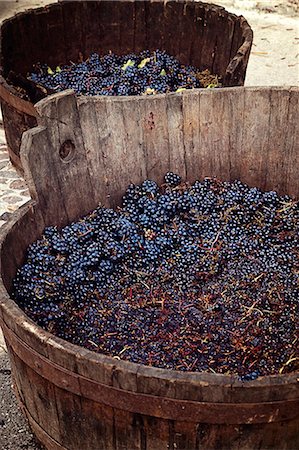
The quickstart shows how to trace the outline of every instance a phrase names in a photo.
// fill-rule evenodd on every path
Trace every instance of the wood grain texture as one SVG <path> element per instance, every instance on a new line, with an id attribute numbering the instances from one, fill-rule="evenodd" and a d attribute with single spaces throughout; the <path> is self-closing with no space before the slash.
<path id="1" fill-rule="evenodd" d="M 76 100 L 73 93 L 55 94 L 53 102 L 48 103 L 43 101 L 39 103 L 38 108 L 42 116 L 42 123 L 49 126 L 48 130 L 43 135 L 44 143 L 48 140 L 51 150 L 41 142 L 36 141 L 37 137 L 28 130 L 28 138 L 32 139 L 30 154 L 26 155 L 29 164 L 34 165 L 37 170 L 36 158 L 40 158 L 40 162 L 45 178 L 41 180 L 40 191 L 45 207 L 46 223 L 53 223 L 56 212 L 56 206 L 60 209 L 59 220 L 60 225 L 70 222 L 92 209 L 96 205 L 91 179 L 88 168 L 85 145 L 83 140 Z M 65 143 L 70 143 L 70 153 L 64 158 L 61 153 L 61 149 Z M 49 161 L 46 161 L 49 157 L 53 159 L 51 177 L 46 176 Z M 53 201 L 47 201 L 46 197 L 50 188 L 53 192 Z"/>
<path id="2" fill-rule="evenodd" d="M 299 92 L 298 86 L 290 89 L 290 96 L 288 110 L 288 116 L 285 120 L 283 128 L 281 130 L 282 134 L 284 134 L 283 130 L 287 130 L 285 142 L 284 153 L 285 157 L 283 162 L 286 166 L 284 172 L 286 176 L 285 192 L 288 192 L 292 196 L 298 196 L 299 185 L 298 180 L 298 159 L 299 138 L 298 121 L 299 99 L 298 91 Z"/>
<path id="3" fill-rule="evenodd" d="M 163 174 L 170 170 L 179 172 L 183 178 L 190 181 L 207 176 L 228 180 L 240 179 L 251 186 L 257 186 L 264 190 L 275 190 L 297 197 L 299 188 L 296 179 L 299 159 L 295 157 L 298 146 L 298 135 L 296 124 L 296 113 L 298 102 L 298 90 L 278 88 L 231 88 L 227 89 L 208 90 L 146 97 L 105 99 L 95 97 L 77 99 L 71 91 L 57 94 L 50 99 L 39 102 L 36 106 L 41 116 L 40 123 L 51 127 L 51 133 L 45 130 L 39 133 L 37 128 L 24 135 L 24 153 L 22 157 L 27 168 L 27 181 L 33 197 L 42 199 L 45 211 L 45 222 L 49 223 L 58 217 L 58 224 L 64 224 L 86 213 L 100 202 L 107 206 L 117 206 L 128 184 L 140 182 L 147 177 L 154 179 L 160 184 L 163 180 Z M 58 151 L 65 142 L 71 142 L 74 146 L 74 154 L 63 161 Z M 39 173 L 46 173 L 50 165 L 52 169 L 52 177 L 38 177 Z M 280 109 L 286 111 L 287 115 L 278 113 Z M 47 196 L 50 188 L 54 196 Z"/>
<path id="4" fill-rule="evenodd" d="M 146 176 L 153 179 L 159 183 L 163 183 L 163 174 L 168 170 L 169 164 L 169 139 L 166 119 L 167 115 L 167 105 L 165 96 L 161 96 L 157 97 L 153 96 L 147 99 L 143 99 L 140 103 L 140 118 L 143 135 L 142 139 L 146 170 Z"/>
<path id="5" fill-rule="evenodd" d="M 111 51 L 121 55 L 135 51 L 139 52 L 146 49 L 154 50 L 158 48 L 165 50 L 179 59 L 182 63 L 194 65 L 202 70 L 207 68 L 221 76 L 225 86 L 243 85 L 252 41 L 252 32 L 244 18 L 228 13 L 221 7 L 191 0 L 181 1 L 150 1 L 121 0 L 117 1 L 64 1 L 18 14 L 2 23 L 0 31 L 1 54 L 0 65 L 1 73 L 6 80 L 10 71 L 26 77 L 36 62 L 46 63 L 53 67 L 78 61 L 80 57 L 87 58 L 93 51 L 103 55 Z M 13 87 L 4 84 L 0 88 L 0 99 L 8 104 L 3 106 L 4 123 L 11 153 L 11 160 L 21 169 L 19 157 L 21 136 L 24 131 L 36 125 L 29 116 L 36 113 L 33 105 L 19 98 Z"/>
<path id="6" fill-rule="evenodd" d="M 151 97 L 106 99 L 98 98 L 76 98 L 71 91 L 48 98 L 35 106 L 41 115 L 39 126 L 24 133 L 21 155 L 27 181 L 34 200 L 20 210 L 0 233 L 2 284 L 0 288 L 0 315 L 11 358 L 20 399 L 35 430 L 49 449 L 65 448 L 73 450 L 89 449 L 187 449 L 294 448 L 298 447 L 299 405 L 298 373 L 264 377 L 243 384 L 237 377 L 204 373 L 182 373 L 138 365 L 88 351 L 63 341 L 42 330 L 31 322 L 8 296 L 17 267 L 22 263 L 27 245 L 39 237 L 45 224 L 63 224 L 100 202 L 109 206 L 117 204 L 128 183 L 138 183 L 148 176 L 162 182 L 163 173 L 170 169 L 181 173 L 189 181 L 209 175 L 231 180 L 237 178 L 265 189 L 273 189 L 299 197 L 298 174 L 298 130 L 297 119 L 299 88 L 244 88 L 217 89 Z M 63 162 L 58 152 L 65 141 L 71 141 L 78 152 L 77 159 Z M 75 193 L 79 204 L 74 204 Z"/>

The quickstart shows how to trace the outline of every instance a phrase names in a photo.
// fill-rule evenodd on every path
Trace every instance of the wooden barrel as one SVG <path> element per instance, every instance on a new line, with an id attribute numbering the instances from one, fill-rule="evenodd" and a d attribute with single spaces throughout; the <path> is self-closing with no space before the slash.
<path id="1" fill-rule="evenodd" d="M 17 168 L 21 170 L 19 155 L 21 138 L 23 131 L 37 125 L 37 112 L 33 104 L 42 98 L 17 76 L 21 74 L 24 78 L 32 69 L 34 63 L 41 62 L 46 63 L 53 67 L 78 60 L 79 52 L 86 58 L 94 51 L 106 55 L 110 50 L 118 54 L 137 52 L 147 49 L 154 50 L 158 48 L 165 50 L 185 64 L 192 64 L 202 70 L 207 69 L 222 77 L 224 86 L 236 86 L 243 85 L 253 37 L 251 28 L 243 17 L 228 13 L 224 8 L 191 0 L 181 1 L 143 1 L 133 0 L 104 1 L 65 1 L 19 14 L 4 22 L 1 27 L 0 40 L 1 55 L 0 66 L 0 98 L 2 102 L 3 121 L 11 160 Z M 7 78 L 12 78 L 25 87 L 31 101 L 24 101 L 19 98 L 16 89 L 7 83 Z"/>
<path id="2" fill-rule="evenodd" d="M 147 177 L 161 183 L 163 174 L 169 170 L 175 171 L 190 181 L 206 176 L 215 176 L 227 180 L 240 179 L 250 185 L 299 197 L 298 114 L 299 88 L 246 88 L 240 87 L 217 90 L 198 90 L 194 93 L 186 91 L 179 95 L 159 95 L 149 98 L 78 98 L 70 90 L 45 99 L 35 105 L 40 115 L 39 126 L 24 133 L 21 148 L 21 159 L 33 200 L 19 210 L 1 231 L 1 256 L 0 318 L 11 361 L 15 390 L 33 430 L 41 442 L 49 449 L 91 450 L 106 449 L 160 449 L 248 449 L 259 448 L 294 449 L 299 447 L 299 373 L 264 376 L 249 382 L 241 382 L 237 376 L 206 373 L 190 373 L 160 369 L 123 361 L 96 353 L 71 344 L 44 331 L 30 320 L 9 297 L 13 278 L 24 259 L 26 247 L 41 236 L 44 226 L 55 225 L 60 227 L 86 213 L 100 202 L 108 206 L 116 206 L 130 181 L 138 184 Z"/>

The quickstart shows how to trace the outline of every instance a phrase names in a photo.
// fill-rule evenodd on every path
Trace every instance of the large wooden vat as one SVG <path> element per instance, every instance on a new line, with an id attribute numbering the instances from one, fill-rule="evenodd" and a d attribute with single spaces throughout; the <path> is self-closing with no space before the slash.
<path id="1" fill-rule="evenodd" d="M 181 1 L 108 1 L 64 1 L 45 7 L 18 14 L 2 24 L 0 38 L 1 57 L 0 64 L 0 94 L 6 138 L 11 159 L 17 168 L 21 169 L 19 156 L 21 137 L 24 131 L 36 125 L 36 110 L 33 105 L 41 96 L 27 86 L 27 92 L 31 101 L 25 101 L 18 98 L 16 90 L 6 83 L 11 71 L 26 76 L 36 62 L 43 62 L 55 66 L 78 60 L 79 51 L 86 57 L 95 50 L 101 54 L 107 54 L 110 50 L 118 54 L 125 54 L 133 51 L 139 52 L 145 49 L 155 50 L 161 48 L 178 58 L 183 64 L 192 64 L 201 69 L 209 68 L 212 72 L 223 76 L 223 86 L 236 86 L 243 85 L 252 42 L 252 31 L 245 19 L 229 13 L 221 7 L 191 0 Z"/>
<path id="2" fill-rule="evenodd" d="M 109 206 L 116 205 L 129 182 L 137 183 L 148 177 L 160 182 L 166 170 L 173 170 L 191 181 L 204 176 L 217 176 L 223 179 L 239 179 L 251 185 L 299 196 L 298 122 L 297 117 L 299 93 L 298 88 L 246 88 L 238 87 L 215 91 L 199 90 L 194 93 L 186 92 L 180 95 L 160 95 L 149 99 L 141 98 L 78 98 L 70 91 L 43 100 L 36 105 L 41 117 L 39 126 L 24 133 L 21 148 L 21 159 L 33 200 L 19 210 L 1 231 L 1 258 L 0 317 L 11 360 L 16 393 L 36 435 L 48 449 L 96 450 L 101 449 L 254 449 L 259 448 L 294 449 L 299 447 L 299 373 L 260 377 L 256 381 L 242 382 L 236 377 L 209 373 L 186 373 L 153 368 L 126 362 L 92 352 L 68 343 L 44 331 L 29 320 L 9 297 L 13 277 L 23 260 L 26 246 L 40 236 L 45 225 L 64 225 L 97 205 L 99 201 Z"/>

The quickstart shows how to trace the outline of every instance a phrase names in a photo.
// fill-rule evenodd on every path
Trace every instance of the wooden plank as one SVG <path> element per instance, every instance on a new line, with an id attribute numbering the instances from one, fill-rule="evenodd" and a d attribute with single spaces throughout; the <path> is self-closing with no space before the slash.
<path id="1" fill-rule="evenodd" d="M 109 143 L 108 143 L 110 134 L 109 129 L 109 125 L 107 122 L 106 99 L 98 99 L 94 101 L 86 97 L 80 97 L 78 100 L 78 109 L 82 130 L 82 135 L 86 152 L 86 159 L 91 181 L 93 188 L 96 202 L 98 202 L 105 206 L 109 206 L 108 186 L 109 182 L 107 175 L 106 153 L 113 151 L 108 147 Z"/>
<path id="2" fill-rule="evenodd" d="M 243 88 L 232 88 L 230 89 L 225 89 L 226 105 L 226 111 L 227 129 L 229 141 L 229 145 L 227 159 L 229 166 L 229 180 L 232 181 L 239 179 L 243 181 L 243 162 L 244 156 L 243 139 L 243 135 L 245 127 L 245 121 L 244 117 L 245 111 L 245 92 Z"/>
<path id="3" fill-rule="evenodd" d="M 133 45 L 134 52 L 138 53 L 147 48 L 146 31 L 145 23 L 146 17 L 146 1 L 134 1 L 134 47 Z"/>
<path id="4" fill-rule="evenodd" d="M 3 29 L 1 25 L 1 52 L 2 56 L 1 58 L 4 69 L 3 74 L 6 78 L 10 70 L 13 70 L 18 73 L 22 71 L 22 66 L 27 59 L 28 52 L 23 52 L 22 44 L 20 42 L 20 38 L 21 34 L 20 29 L 20 21 L 21 13 L 14 15 L 13 19 L 8 19 L 5 23 Z"/>
<path id="5" fill-rule="evenodd" d="M 9 58 L 14 55 L 13 49 L 14 45 L 12 33 L 13 31 L 13 26 L 12 21 L 8 19 L 3 21 L 0 28 L 0 41 L 1 49 L 0 60 L 0 64 L 2 71 L 1 75 L 4 77 L 7 77 L 9 70 L 8 66 Z M 10 35 L 10 39 L 6 38 Z"/>
<path id="6" fill-rule="evenodd" d="M 13 372 L 15 379 L 17 388 L 20 395 L 21 400 L 23 401 L 24 405 L 34 419 L 35 421 L 39 422 L 39 418 L 40 412 L 35 402 L 35 387 L 32 383 L 30 378 L 27 378 L 31 375 L 27 371 L 27 367 L 25 363 L 15 355 L 12 350 L 10 354 L 10 359 L 12 366 Z"/>
<path id="7" fill-rule="evenodd" d="M 70 59 L 70 55 L 66 51 L 66 47 L 67 43 L 65 40 L 65 26 L 63 16 L 63 12 L 62 8 L 60 4 L 54 4 L 49 7 L 47 16 L 44 16 L 45 24 L 45 28 L 40 22 L 39 24 L 41 28 L 42 33 L 46 31 L 45 36 L 46 40 L 45 43 L 46 47 L 42 50 L 44 58 L 47 54 L 47 59 L 45 62 L 52 67 L 55 71 L 55 67 L 64 64 L 69 64 Z M 40 61 L 40 57 L 36 59 L 31 56 L 31 61 Z M 68 19 L 73 23 L 73 18 Z M 36 21 L 39 22 L 38 17 L 36 17 Z"/>
<path id="8" fill-rule="evenodd" d="M 85 24 L 83 20 L 82 8 L 83 2 L 70 1 L 62 3 L 63 23 L 64 34 L 65 50 L 65 54 L 68 61 L 78 62 L 79 53 L 82 53 L 85 57 Z"/>
<path id="9" fill-rule="evenodd" d="M 94 381 L 105 384 L 105 385 L 112 386 L 113 382 L 113 373 L 115 366 L 116 362 L 110 358 L 103 355 L 92 352 L 81 347 L 76 356 L 77 358 L 76 365 L 78 374 L 83 376 Z M 81 388 L 82 391 L 82 385 Z"/>
<path id="10" fill-rule="evenodd" d="M 12 104 L 13 101 L 13 105 L 9 105 L 7 102 L 2 102 L 1 105 L 6 141 L 9 148 L 9 152 L 14 158 L 13 163 L 15 159 L 18 163 L 19 161 L 20 149 L 22 133 L 27 130 L 37 125 L 36 118 L 18 110 L 27 110 L 28 103 L 26 102 L 25 108 L 23 108 L 24 104 L 21 105 L 19 102 L 15 103 L 11 96 L 9 99 Z M 21 170 L 21 164 L 19 162 L 20 167 L 16 167 Z"/>
<path id="11" fill-rule="evenodd" d="M 153 51 L 157 49 L 164 49 L 164 44 L 163 21 L 163 12 L 164 6 L 163 2 L 145 2 L 145 21 L 146 43 L 146 47 L 143 49 L 147 49 Z"/>
<path id="12" fill-rule="evenodd" d="M 86 152 L 83 139 L 75 95 L 58 95 L 55 100 L 55 104 L 57 113 L 54 117 L 58 117 L 58 123 L 59 141 L 54 143 L 61 146 L 60 150 L 65 142 L 71 141 L 74 146 L 74 154 L 67 155 L 66 158 L 59 152 L 61 161 L 59 166 L 60 170 L 58 174 L 63 181 L 63 189 L 62 194 L 66 200 L 66 208 L 69 220 L 71 221 L 94 207 L 95 203 L 93 192 L 93 186 L 91 182 L 86 161 Z"/>
<path id="13" fill-rule="evenodd" d="M 134 19 L 134 12 L 135 8 L 134 5 L 134 1 L 127 1 L 125 2 L 123 1 L 118 3 L 119 10 L 120 24 L 119 53 L 122 55 L 133 52 L 134 48 L 134 28 L 135 24 Z"/>
<path id="14" fill-rule="evenodd" d="M 266 158 L 269 138 L 270 138 L 268 125 L 270 116 L 270 98 L 268 89 L 255 88 L 245 91 L 244 120 L 242 143 L 242 161 L 240 161 L 241 170 L 240 179 L 252 186 L 257 186 L 264 190 L 266 186 L 266 178 L 267 172 L 266 170 L 267 162 Z"/>
<path id="15" fill-rule="evenodd" d="M 82 428 L 82 432 L 84 437 L 84 448 L 90 450 L 115 450 L 114 435 L 114 422 L 113 409 L 106 405 L 102 405 L 97 402 L 93 402 L 81 396 L 81 412 L 82 418 L 80 419 L 84 424 Z"/>
<path id="16" fill-rule="evenodd" d="M 176 30 L 177 28 L 177 33 L 180 37 L 179 42 L 178 58 L 181 63 L 185 65 L 190 65 L 190 58 L 191 50 L 193 43 L 193 38 L 189 39 L 193 31 L 193 25 L 194 23 L 192 14 L 194 11 L 194 2 L 186 2 L 184 3 L 178 3 L 177 10 L 177 23 Z"/>
<path id="17" fill-rule="evenodd" d="M 145 161 L 142 146 L 141 126 L 138 126 L 140 120 L 139 99 L 107 99 L 105 103 L 106 109 L 106 115 L 103 114 L 103 109 L 100 104 L 96 104 L 97 121 L 99 125 L 99 147 L 105 161 L 105 169 L 106 183 L 108 188 L 109 202 L 109 206 L 114 206 L 119 205 L 122 196 L 130 183 L 139 183 L 146 178 Z M 133 166 L 136 170 L 132 170 Z"/>
<path id="18" fill-rule="evenodd" d="M 48 8 L 40 8 L 29 14 L 32 16 L 33 32 L 34 32 L 33 53 L 37 59 L 31 59 L 27 61 L 27 71 L 32 70 L 32 65 L 39 62 L 43 64 L 53 65 L 53 53 L 56 53 L 54 49 L 51 44 L 51 38 L 49 29 L 48 25 L 51 15 L 51 14 Z M 27 44 L 27 51 L 32 47 L 29 41 Z M 60 45 L 63 41 L 63 36 L 62 34 Z M 58 37 L 53 37 L 55 42 Z M 60 53 L 60 50 L 55 50 Z M 30 39 L 32 42 L 32 35 Z M 58 62 L 55 64 L 58 65 Z"/>
<path id="19" fill-rule="evenodd" d="M 179 26 L 181 19 L 180 15 L 181 15 L 183 11 L 184 5 L 173 1 L 164 2 L 164 7 L 162 21 L 159 28 L 163 30 L 161 38 L 160 39 L 162 47 L 161 48 L 174 57 L 179 58 L 180 52 L 180 46 L 179 42 L 181 39 L 178 40 L 177 37 L 180 32 Z"/>
<path id="20" fill-rule="evenodd" d="M 59 442 L 61 437 L 60 431 L 61 425 L 57 415 L 56 404 L 53 385 L 46 380 L 25 364 L 16 356 L 14 360 L 17 365 L 16 370 L 19 374 L 18 378 L 25 402 L 25 405 L 30 414 L 39 425 L 45 430 L 47 430 L 51 437 Z"/>
<path id="21" fill-rule="evenodd" d="M 169 169 L 169 138 L 166 119 L 167 115 L 167 105 L 165 95 L 159 96 L 151 96 L 147 98 L 142 98 L 140 105 L 140 116 L 142 120 L 143 141 L 146 164 L 146 169 L 147 177 L 154 180 L 159 184 L 163 183 L 163 178 L 165 174 Z"/>
<path id="22" fill-rule="evenodd" d="M 225 376 L 214 375 L 210 373 L 188 373 L 187 378 L 182 372 L 176 373 L 175 386 L 175 398 L 180 399 L 189 400 L 197 402 L 206 402 L 208 406 L 209 402 L 220 403 L 225 403 L 229 404 L 232 400 L 232 386 L 234 377 L 229 375 Z M 251 398 L 248 394 L 246 401 L 251 402 Z"/>
<path id="23" fill-rule="evenodd" d="M 226 450 L 226 448 L 239 449 L 241 442 L 242 448 L 252 449 L 253 448 L 277 448 L 286 450 L 289 448 L 296 448 L 299 444 L 298 430 L 299 422 L 295 421 L 292 423 L 285 421 L 278 424 L 269 423 L 262 426 L 260 424 L 250 425 L 242 425 L 238 427 L 227 426 L 223 427 L 210 426 L 210 431 L 206 437 L 205 443 L 206 442 L 210 441 L 207 448 L 216 448 L 211 446 L 216 442 L 222 444 Z M 282 434 L 282 429 L 286 431 Z"/>
<path id="24" fill-rule="evenodd" d="M 191 423 L 186 422 L 176 421 L 173 427 L 173 447 L 176 449 L 185 450 L 196 449 L 197 433 L 197 424 Z"/>
<path id="25" fill-rule="evenodd" d="M 61 12 L 61 8 L 59 4 L 55 4 L 50 7 L 40 8 L 21 13 L 11 19 L 13 26 L 13 30 L 16 34 L 17 54 L 13 65 L 10 65 L 10 69 L 25 76 L 30 72 L 34 64 L 38 62 L 46 63 L 50 65 L 61 62 L 65 62 L 63 39 L 63 26 Z"/>
<path id="26" fill-rule="evenodd" d="M 237 23 L 235 26 L 236 33 L 233 35 L 238 37 L 236 39 L 240 38 L 240 42 L 236 41 L 236 48 L 239 44 L 235 54 L 231 49 L 231 55 L 232 59 L 227 67 L 225 75 L 223 79 L 223 86 L 243 86 L 244 84 L 248 61 L 252 45 L 253 39 L 253 34 L 252 30 L 246 20 L 241 16 L 239 17 L 240 22 L 241 34 L 239 34 L 238 29 L 236 29 Z M 233 40 L 236 38 L 234 36 Z"/>
<path id="27" fill-rule="evenodd" d="M 184 147 L 184 127 L 182 109 L 182 95 L 167 95 L 166 97 L 167 119 L 168 123 L 167 124 L 169 140 L 169 170 L 179 174 L 184 181 L 186 178 L 186 168 L 185 155 L 186 151 Z"/>
<path id="28" fill-rule="evenodd" d="M 225 109 L 225 93 L 224 95 L 220 89 L 214 92 L 207 90 L 202 90 L 200 98 L 200 141 L 201 165 L 200 174 L 201 178 L 215 176 L 224 179 L 229 179 L 229 164 L 227 164 L 227 160 L 229 153 L 229 148 L 230 144 L 227 132 L 227 117 L 224 113 Z"/>
<path id="29" fill-rule="evenodd" d="M 183 107 L 183 131 L 185 154 L 186 177 L 190 183 L 199 179 L 202 174 L 201 170 L 202 164 L 202 158 L 203 156 L 200 152 L 200 101 L 201 91 L 198 90 L 194 91 L 186 91 L 182 97 Z"/>
<path id="30" fill-rule="evenodd" d="M 234 31 L 236 21 L 233 15 L 229 14 L 225 11 L 218 13 L 217 20 L 217 31 L 216 48 L 213 63 L 212 69 L 212 73 L 224 77 L 225 75 L 226 69 L 230 62 L 231 47 Z"/>
<path id="31" fill-rule="evenodd" d="M 114 431 L 113 435 L 114 443 L 114 450 L 138 450 L 142 448 L 146 448 L 142 445 L 143 435 L 143 423 L 142 416 L 117 409 L 113 410 Z"/>
<path id="32" fill-rule="evenodd" d="M 62 195 L 62 189 L 58 175 L 58 171 L 60 166 L 59 155 L 57 151 L 55 152 L 52 145 L 50 144 L 48 132 L 45 128 L 37 127 L 26 132 L 23 136 L 21 152 L 21 159 L 24 170 L 25 179 L 31 195 L 33 199 L 38 200 L 41 207 L 45 225 L 56 225 L 60 226 L 65 225 L 69 222 L 63 196 Z M 53 137 L 55 129 L 52 125 L 51 132 Z M 51 177 L 48 176 L 49 172 L 49 167 L 51 167 Z M 49 191 L 52 194 L 49 196 Z"/>
<path id="33" fill-rule="evenodd" d="M 170 448 L 174 448 L 169 446 L 170 434 L 171 429 L 170 428 L 170 423 L 168 420 L 155 418 L 150 416 L 143 416 L 145 437 L 146 443 L 146 450 L 167 450 Z"/>
<path id="34" fill-rule="evenodd" d="M 86 418 L 82 417 L 81 404 L 81 397 L 56 386 L 53 386 L 59 424 L 60 437 L 59 442 L 65 447 L 70 450 L 85 449 L 85 436 L 84 429 Z M 48 422 L 48 426 L 44 427 L 48 432 L 48 434 L 52 435 L 51 423 Z"/>
<path id="35" fill-rule="evenodd" d="M 201 48 L 199 44 L 200 36 L 200 25 L 201 19 L 200 14 L 202 14 L 202 5 L 197 2 L 186 2 L 183 6 L 181 25 L 184 36 L 184 41 L 180 39 L 180 58 L 183 64 L 188 64 L 193 65 L 199 67 L 195 61 L 195 57 L 200 52 Z"/>
<path id="36" fill-rule="evenodd" d="M 77 373 L 77 347 L 72 344 L 53 335 L 51 335 L 47 340 L 46 344 L 47 350 L 47 355 L 49 360 L 62 367 L 71 371 L 72 372 Z"/>
<path id="37" fill-rule="evenodd" d="M 129 362 L 123 361 L 118 361 L 116 365 L 113 370 L 112 377 L 112 385 L 118 389 L 122 389 L 126 391 L 137 392 L 138 389 L 137 384 L 137 374 L 139 367 L 137 364 L 133 364 Z"/>
<path id="38" fill-rule="evenodd" d="M 38 114 L 31 102 L 24 100 L 16 95 L 5 81 L 1 76 L 0 79 L 0 96 L 2 104 L 5 103 L 17 111 L 12 112 L 13 115 L 22 113 L 25 115 L 33 116 L 31 117 L 33 118 L 38 116 Z M 5 109 L 4 112 L 5 119 L 7 122 L 7 116 L 10 112 Z M 31 127 L 36 126 L 36 121 L 30 126 Z M 27 118 L 22 118 L 23 120 Z M 6 128 L 6 132 L 8 131 Z"/>
<path id="39" fill-rule="evenodd" d="M 271 88 L 269 91 L 269 97 L 270 107 L 268 123 L 265 123 L 265 133 L 268 132 L 269 139 L 267 148 L 263 156 L 265 163 L 264 171 L 265 175 L 265 184 L 264 188 L 267 190 L 273 190 L 278 191 L 281 195 L 285 192 L 287 177 L 282 175 L 282 173 L 287 165 L 290 148 L 289 147 L 285 153 L 286 136 L 283 131 L 288 129 L 289 120 L 288 116 L 290 101 L 290 93 L 287 89 L 283 91 L 279 88 Z M 292 162 L 292 166 L 296 164 L 296 157 Z M 292 137 L 294 134 L 295 130 L 292 130 Z M 285 114 L 280 113 L 284 110 Z M 299 166 L 296 172 L 298 173 Z"/>
<path id="40" fill-rule="evenodd" d="M 3 283 L 7 290 L 10 291 L 12 287 L 12 281 L 16 274 L 17 268 L 23 261 L 24 255 L 24 250 L 17 243 L 15 237 L 14 230 L 18 230 L 19 226 L 18 219 L 20 219 L 24 210 L 27 211 L 27 208 L 23 208 L 23 211 L 15 213 L 15 217 L 16 221 L 12 223 L 5 224 L 1 234 L 3 233 L 2 237 L 1 254 L 1 272 Z"/>
<path id="41" fill-rule="evenodd" d="M 57 413 L 55 395 L 55 390 L 54 386 L 30 368 L 26 366 L 26 373 L 23 374 L 22 380 L 28 380 L 30 384 L 34 387 L 31 392 L 38 411 L 38 422 L 42 429 L 48 430 L 48 434 L 57 441 L 60 441 L 61 435 L 60 431 L 61 427 L 60 421 Z M 28 398 L 28 394 L 26 391 L 26 398 Z"/>
<path id="42" fill-rule="evenodd" d="M 233 34 L 231 43 L 230 60 L 232 60 L 236 55 L 238 51 L 238 50 L 243 43 L 242 40 L 242 28 L 240 18 L 239 18 L 236 16 L 235 15 L 236 19 Z"/>
<path id="43" fill-rule="evenodd" d="M 99 30 L 100 44 L 100 52 L 103 56 L 111 51 L 119 55 L 120 50 L 120 22 L 121 20 L 119 12 L 119 2 L 109 1 L 102 1 L 100 4 L 100 14 L 101 18 Z"/>
<path id="44" fill-rule="evenodd" d="M 299 165 L 298 151 L 299 149 L 299 138 L 298 115 L 299 91 L 298 87 L 290 88 L 290 98 L 288 112 L 287 128 L 287 132 L 285 142 L 285 147 L 284 152 L 286 163 L 285 178 L 286 176 L 285 191 L 290 195 L 299 198 L 299 185 L 298 181 Z"/>
<path id="45" fill-rule="evenodd" d="M 38 442 L 43 445 L 48 450 L 67 450 L 65 447 L 61 446 L 58 442 L 51 438 L 48 433 L 45 432 L 33 418 L 25 408 L 24 407 L 25 414 L 29 423 L 30 427 L 32 431 L 36 437 Z"/>
<path id="46" fill-rule="evenodd" d="M 201 3 L 196 3 L 194 6 L 194 12 L 193 21 L 194 21 L 192 42 L 190 63 L 201 70 L 202 65 L 201 60 L 202 62 L 203 45 L 205 29 L 205 17 L 206 13 L 205 6 Z"/>
<path id="47" fill-rule="evenodd" d="M 101 53 L 101 44 L 100 25 L 102 17 L 101 14 L 101 1 L 88 1 L 83 3 L 82 13 L 84 18 L 85 26 L 85 56 L 89 56 L 91 53 L 96 52 Z"/>
<path id="48" fill-rule="evenodd" d="M 214 425 L 198 423 L 197 433 L 196 450 L 200 450 L 203 449 L 208 450 L 212 450 L 216 449 L 223 450 L 230 449 L 235 450 L 239 449 L 243 442 L 241 433 L 237 425 Z M 251 447 L 242 447 L 240 448 L 248 449 Z"/>
<path id="49" fill-rule="evenodd" d="M 166 376 L 165 371 L 145 366 L 140 365 L 138 369 L 137 376 L 137 392 L 140 393 L 152 394 L 152 395 L 170 398 L 175 398 L 176 387 L 175 383 L 176 377 L 176 372 L 172 370 L 170 376 Z M 157 375 L 161 375 L 158 377 Z"/>
<path id="50" fill-rule="evenodd" d="M 21 401 L 24 406 L 25 402 L 25 398 L 26 392 L 25 393 L 22 391 L 22 387 L 21 378 L 22 374 L 17 368 L 18 364 L 15 360 L 17 357 L 13 351 L 8 341 L 9 340 L 5 340 L 6 345 L 10 363 L 11 371 L 12 382 L 12 386 L 17 397 L 20 403 Z"/>
<path id="51" fill-rule="evenodd" d="M 8 340 L 10 341 L 10 335 L 11 331 L 26 345 L 31 348 L 34 348 L 39 355 L 43 355 L 47 357 L 48 353 L 47 348 L 47 341 L 49 338 L 49 334 L 45 331 L 39 327 L 32 321 L 16 306 L 12 302 L 7 304 L 3 311 L 3 319 L 4 321 L 3 330 L 6 334 Z"/>
<path id="52" fill-rule="evenodd" d="M 205 16 L 203 20 L 203 32 L 201 45 L 202 47 L 201 55 L 200 68 L 202 70 L 208 69 L 212 72 L 213 68 L 213 64 L 215 56 L 217 43 L 218 19 L 218 10 L 212 6 L 207 5 L 205 11 Z"/>
<path id="53" fill-rule="evenodd" d="M 59 219 L 58 224 L 60 224 L 72 221 L 96 207 L 97 203 L 95 197 L 86 159 L 86 151 L 83 139 L 79 115 L 77 107 L 76 98 L 72 91 L 65 91 L 52 97 L 54 101 L 50 100 L 46 100 L 39 102 L 36 106 L 38 110 L 43 117 L 44 122 L 49 126 L 48 131 L 48 140 L 53 150 L 48 152 L 49 154 L 48 167 L 53 167 L 56 172 L 56 186 L 59 191 L 60 198 L 51 198 L 54 203 L 59 202 L 62 197 L 67 216 L 67 220 Z M 64 145 L 69 153 L 63 154 Z M 40 165 L 44 162 L 40 160 Z M 37 165 L 35 162 L 35 171 Z"/>

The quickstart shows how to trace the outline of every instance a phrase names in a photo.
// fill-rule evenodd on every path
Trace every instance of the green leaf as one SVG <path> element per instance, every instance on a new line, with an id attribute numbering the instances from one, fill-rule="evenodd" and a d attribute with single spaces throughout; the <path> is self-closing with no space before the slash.
<path id="1" fill-rule="evenodd" d="M 56 73 L 60 73 L 61 71 L 61 69 L 58 65 L 55 70 Z"/>
<path id="2" fill-rule="evenodd" d="M 129 67 L 133 67 L 135 64 L 136 63 L 132 60 L 130 59 L 122 66 L 122 70 L 124 70 L 124 71 Z"/>
<path id="3" fill-rule="evenodd" d="M 138 66 L 139 69 L 143 68 L 149 61 L 150 63 L 150 58 L 146 58 L 142 60 Z"/>
<path id="4" fill-rule="evenodd" d="M 54 75 L 54 73 L 52 69 L 48 66 L 47 73 L 50 75 Z"/>
<path id="5" fill-rule="evenodd" d="M 161 76 L 166 76 L 166 72 L 165 69 L 162 69 L 160 73 Z"/>
<path id="6" fill-rule="evenodd" d="M 179 88 L 174 92 L 179 93 L 183 91 L 187 89 L 185 88 Z"/>
<path id="7" fill-rule="evenodd" d="M 212 84 L 214 83 L 210 84 L 206 87 L 209 88 L 213 88 L 217 87 L 217 84 Z"/>

